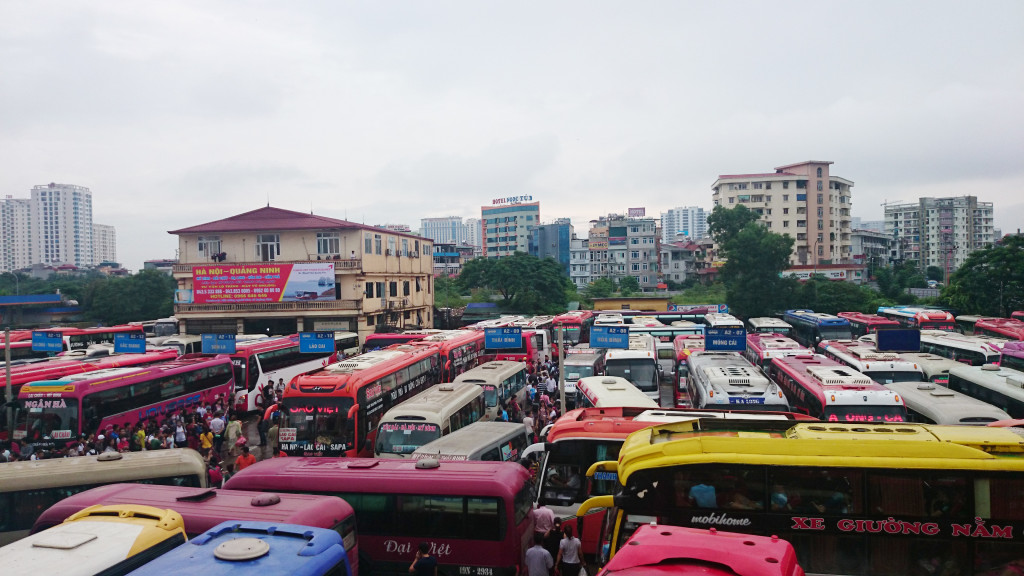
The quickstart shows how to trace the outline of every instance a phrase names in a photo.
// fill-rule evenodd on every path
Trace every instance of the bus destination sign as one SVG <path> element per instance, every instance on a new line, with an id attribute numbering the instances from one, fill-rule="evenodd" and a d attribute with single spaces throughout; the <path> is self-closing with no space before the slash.
<path id="1" fill-rule="evenodd" d="M 145 334 L 141 332 L 128 332 L 126 333 L 115 333 L 114 338 L 114 353 L 146 353 L 146 343 Z"/>
<path id="2" fill-rule="evenodd" d="M 236 343 L 235 334 L 201 334 L 202 349 L 202 353 L 207 354 L 232 354 L 236 352 Z"/>
<path id="3" fill-rule="evenodd" d="M 335 351 L 335 338 L 333 332 L 323 331 L 317 331 L 313 332 L 299 332 L 300 353 L 326 353 Z"/>
<path id="4" fill-rule="evenodd" d="M 63 340 L 61 332 L 37 331 L 32 331 L 32 350 L 38 352 L 63 352 Z"/>
<path id="5" fill-rule="evenodd" d="M 743 352 L 746 348 L 746 330 L 743 328 L 725 328 L 707 327 L 705 330 L 705 349 L 709 351 L 730 351 Z"/>
<path id="6" fill-rule="evenodd" d="M 485 348 L 490 349 L 499 349 L 520 348 L 523 346 L 522 341 L 522 329 L 518 327 L 502 327 L 498 328 L 485 328 Z"/>
<path id="7" fill-rule="evenodd" d="M 626 326 L 595 325 L 591 327 L 591 338 L 590 345 L 595 348 L 627 349 L 629 346 L 629 328 Z"/>

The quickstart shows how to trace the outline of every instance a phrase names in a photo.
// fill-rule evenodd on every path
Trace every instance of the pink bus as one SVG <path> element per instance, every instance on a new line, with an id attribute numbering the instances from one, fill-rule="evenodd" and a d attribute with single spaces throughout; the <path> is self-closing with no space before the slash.
<path id="1" fill-rule="evenodd" d="M 793 411 L 829 422 L 881 422 L 890 423 L 907 421 L 907 412 L 903 401 L 899 395 L 850 367 L 819 353 L 773 358 L 766 369 L 768 376 L 784 390 Z"/>
<path id="2" fill-rule="evenodd" d="M 31 533 L 35 533 L 59 524 L 72 515 L 92 505 L 145 505 L 174 510 L 182 516 L 185 531 L 190 539 L 200 535 L 225 521 L 263 521 L 278 524 L 293 524 L 334 530 L 341 535 L 354 575 L 358 573 L 358 546 L 354 511 L 348 503 L 338 497 L 301 494 L 281 494 L 159 485 L 121 483 L 97 487 L 65 498 L 44 511 L 34 523 Z"/>
<path id="3" fill-rule="evenodd" d="M 533 532 L 531 485 L 528 471 L 518 463 L 502 462 L 386 459 L 315 458 L 299 457 L 263 460 L 235 474 L 225 483 L 225 490 L 242 490 L 317 494 L 341 497 L 354 508 L 359 528 L 360 551 L 374 573 L 407 573 L 420 542 L 427 542 L 438 561 L 438 572 L 455 575 L 504 576 L 526 573 L 522 568 L 525 552 L 532 544 Z"/>
<path id="4" fill-rule="evenodd" d="M 752 333 L 748 332 L 746 337 L 747 347 L 743 354 L 748 361 L 765 371 L 773 358 L 803 354 L 809 354 L 813 352 L 787 336 L 774 333 Z"/>
<path id="5" fill-rule="evenodd" d="M 790 543 L 775 536 L 763 536 L 722 531 L 713 528 L 707 529 L 652 524 L 638 527 L 626 543 L 608 564 L 599 572 L 597 576 L 650 576 L 654 575 L 695 576 L 804 576 L 804 570 L 799 566 L 795 550 Z"/>
<path id="6" fill-rule="evenodd" d="M 96 433 L 109 427 L 132 427 L 141 421 L 170 414 L 183 408 L 213 402 L 219 397 L 229 397 L 234 385 L 231 360 L 226 355 L 213 358 L 189 358 L 141 367 L 113 368 L 25 384 L 18 394 L 18 413 L 14 437 L 38 448 L 51 449 L 64 445 L 84 434 Z"/>
<path id="7" fill-rule="evenodd" d="M 1024 320 L 1009 318 L 1011 319 L 1004 318 L 984 317 L 978 319 L 975 324 L 974 334 L 982 336 L 992 336 L 1017 341 L 1024 340 Z"/>
<path id="8" fill-rule="evenodd" d="M 901 324 L 895 320 L 890 319 L 876 314 L 870 314 L 858 312 L 839 312 L 837 315 L 842 318 L 846 318 L 850 322 L 854 339 L 864 335 L 877 332 L 879 330 L 901 328 Z"/>

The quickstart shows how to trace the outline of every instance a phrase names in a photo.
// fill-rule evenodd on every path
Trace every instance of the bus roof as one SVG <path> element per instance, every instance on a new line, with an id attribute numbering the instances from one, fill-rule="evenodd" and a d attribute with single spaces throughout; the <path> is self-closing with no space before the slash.
<path id="1" fill-rule="evenodd" d="M 429 458 L 436 458 L 440 460 L 466 460 L 471 453 L 485 446 L 511 440 L 518 436 L 526 437 L 526 427 L 521 423 L 497 421 L 477 421 L 421 446 L 412 453 L 412 459 Z"/>
<path id="2" fill-rule="evenodd" d="M 929 382 L 894 382 L 883 385 L 901 397 L 908 408 L 939 424 L 986 425 L 991 422 L 1010 419 L 1010 415 L 996 407 L 982 401 L 943 386 L 938 386 Z"/>
<path id="3" fill-rule="evenodd" d="M 829 314 L 815 312 L 811 310 L 801 309 L 795 310 L 787 310 L 785 314 L 787 318 L 791 318 L 813 324 L 822 326 L 839 325 L 850 325 L 847 319 Z"/>
<path id="4" fill-rule="evenodd" d="M 856 322 L 876 326 L 887 326 L 898 327 L 901 325 L 896 321 L 877 314 L 873 314 L 858 312 L 839 312 L 838 316 L 846 319 L 852 322 Z"/>
<path id="5" fill-rule="evenodd" d="M 1013 340 L 1024 340 L 1024 322 L 1018 319 L 1008 318 L 1001 318 L 986 317 L 979 318 L 975 324 L 975 331 L 986 330 L 1000 334 Z"/>
<path id="6" fill-rule="evenodd" d="M 205 484 L 205 461 L 199 453 L 187 448 L 154 450 L 120 453 L 103 453 L 98 455 L 69 458 L 28 460 L 0 464 L 0 492 L 50 488 L 85 482 L 89 484 L 103 484 L 168 477 L 192 473 L 199 473 L 202 480 Z"/>
<path id="7" fill-rule="evenodd" d="M 454 378 L 453 382 L 462 382 L 476 384 L 490 383 L 503 376 L 526 370 L 526 364 L 523 362 L 507 360 L 496 360 L 487 362 L 475 367 L 460 374 Z"/>
<path id="8" fill-rule="evenodd" d="M 408 421 L 406 422 L 427 421 L 437 418 L 447 418 L 448 414 L 454 406 L 458 407 L 472 401 L 475 397 L 483 395 L 483 387 L 470 382 L 454 382 L 433 385 L 393 407 L 384 414 L 379 422 Z"/>
<path id="9" fill-rule="evenodd" d="M 56 380 L 43 380 L 29 383 L 23 386 L 19 395 L 23 394 L 47 392 L 69 392 L 89 389 L 91 391 L 122 386 L 130 378 L 149 376 L 155 377 L 158 373 L 174 373 L 185 370 L 223 364 L 230 366 L 230 359 L 226 354 L 213 357 L 193 358 L 182 358 L 160 363 L 137 367 L 127 367 L 111 368 L 64 376 Z"/>
<path id="10" fill-rule="evenodd" d="M 640 525 L 627 542 L 599 574 L 603 576 L 641 576 L 653 574 L 700 574 L 704 576 L 803 576 L 805 571 L 798 565 L 795 551 L 790 543 L 777 537 L 772 537 L 658 524 Z M 661 572 L 663 567 L 672 572 Z"/>
<path id="11" fill-rule="evenodd" d="M 182 516 L 186 533 L 191 536 L 200 534 L 227 520 L 259 520 L 273 522 L 298 523 L 332 529 L 354 513 L 352 506 L 338 497 L 301 494 L 273 494 L 255 491 L 224 490 L 158 485 L 120 483 L 97 487 L 68 497 L 56 503 L 40 515 L 33 527 L 34 533 L 59 523 L 78 511 L 97 504 L 138 504 L 173 509 Z"/>
<path id="12" fill-rule="evenodd" d="M 432 467 L 429 460 L 362 458 L 336 458 L 290 457 L 263 460 L 233 475 L 225 484 L 226 489 L 259 490 L 326 493 L 345 492 L 404 494 L 423 492 L 445 495 L 466 496 L 481 496 L 496 495 L 512 498 L 523 483 L 528 481 L 529 473 L 523 466 L 512 462 L 452 461 L 441 462 Z M 419 484 L 415 480 L 430 480 Z"/>

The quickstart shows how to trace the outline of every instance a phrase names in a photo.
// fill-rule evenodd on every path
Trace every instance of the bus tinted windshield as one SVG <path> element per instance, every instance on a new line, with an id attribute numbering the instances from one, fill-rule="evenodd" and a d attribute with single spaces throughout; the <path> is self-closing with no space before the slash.
<path id="1" fill-rule="evenodd" d="M 431 423 L 416 423 L 386 422 L 381 424 L 378 431 L 376 452 L 382 454 L 410 454 L 423 445 L 441 437 L 441 429 L 439 425 Z"/>
<path id="2" fill-rule="evenodd" d="M 641 390 L 646 392 L 658 390 L 658 378 L 656 364 L 648 359 L 643 359 L 629 360 L 623 359 L 608 362 L 606 366 L 606 375 L 620 377 L 630 381 Z"/>

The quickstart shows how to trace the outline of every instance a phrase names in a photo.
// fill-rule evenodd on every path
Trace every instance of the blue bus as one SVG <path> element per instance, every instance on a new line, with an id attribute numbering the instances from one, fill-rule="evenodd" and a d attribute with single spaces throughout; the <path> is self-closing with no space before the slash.
<path id="1" fill-rule="evenodd" d="M 131 572 L 128 576 L 150 576 L 154 574 L 165 576 L 193 576 L 197 574 L 215 574 L 222 576 L 258 574 L 262 576 L 353 576 L 341 536 L 336 531 L 292 524 L 250 521 L 226 521 Z"/>
<path id="2" fill-rule="evenodd" d="M 799 309 L 786 311 L 783 319 L 793 327 L 791 337 L 804 346 L 816 350 L 818 343 L 823 340 L 849 340 L 853 338 L 851 325 L 848 320 L 831 314 L 819 313 L 809 310 Z"/>

